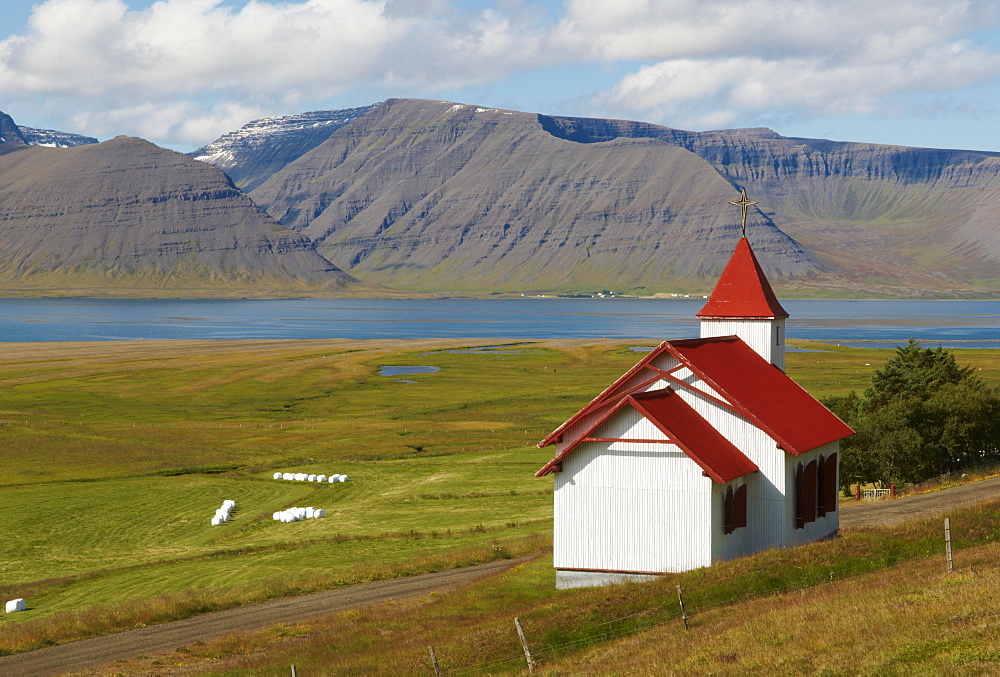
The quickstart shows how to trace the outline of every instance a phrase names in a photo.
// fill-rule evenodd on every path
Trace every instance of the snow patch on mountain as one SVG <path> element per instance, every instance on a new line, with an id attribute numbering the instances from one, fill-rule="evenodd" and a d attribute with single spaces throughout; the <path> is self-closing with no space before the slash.
<path id="1" fill-rule="evenodd" d="M 66 148 L 99 143 L 96 138 L 78 134 L 58 131 L 37 129 L 23 126 L 18 126 L 19 131 L 27 143 L 31 145 L 59 148 Z"/>
<path id="2" fill-rule="evenodd" d="M 363 116 L 378 104 L 363 107 L 338 110 L 315 111 L 292 115 L 261 118 L 250 122 L 239 129 L 227 134 L 189 154 L 196 159 L 216 166 L 225 170 L 234 167 L 240 161 L 240 156 L 259 149 L 267 145 L 274 145 L 284 138 L 292 138 L 307 134 L 321 134 L 328 136 L 341 127 Z"/>

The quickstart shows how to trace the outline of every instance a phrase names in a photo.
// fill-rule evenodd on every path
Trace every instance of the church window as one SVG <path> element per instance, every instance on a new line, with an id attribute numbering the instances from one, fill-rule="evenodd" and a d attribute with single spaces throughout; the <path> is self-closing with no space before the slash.
<path id="1" fill-rule="evenodd" d="M 814 460 L 804 467 L 799 463 L 796 470 L 795 479 L 795 528 L 803 528 L 808 523 L 815 521 L 817 514 L 817 462 Z"/>
<path id="2" fill-rule="evenodd" d="M 732 486 L 728 487 L 724 499 L 724 533 L 729 534 L 739 528 L 746 527 L 747 521 L 747 494 L 746 485 L 742 484 L 734 491 Z"/>

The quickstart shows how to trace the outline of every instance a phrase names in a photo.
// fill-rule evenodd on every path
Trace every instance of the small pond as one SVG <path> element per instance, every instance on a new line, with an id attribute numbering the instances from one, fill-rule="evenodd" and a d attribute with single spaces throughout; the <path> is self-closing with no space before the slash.
<path id="1" fill-rule="evenodd" d="M 387 376 L 393 376 L 409 374 L 430 373 L 439 371 L 440 367 L 430 366 L 384 366 L 380 368 L 380 375 Z"/>

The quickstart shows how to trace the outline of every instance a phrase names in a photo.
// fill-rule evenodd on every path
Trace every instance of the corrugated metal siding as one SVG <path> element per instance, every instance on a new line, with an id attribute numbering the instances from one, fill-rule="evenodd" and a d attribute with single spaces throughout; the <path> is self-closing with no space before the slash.
<path id="1" fill-rule="evenodd" d="M 678 393 L 702 416 L 758 466 L 759 472 L 747 476 L 748 494 L 748 506 L 746 534 L 741 537 L 745 540 L 745 552 L 754 552 L 785 544 L 785 530 L 784 491 L 787 454 L 776 447 L 775 441 L 743 417 L 722 406 L 684 390 Z M 703 389 L 708 387 L 703 383 L 695 382 L 696 387 Z M 722 535 L 721 525 L 718 530 L 713 527 L 713 534 Z M 717 557 L 721 557 L 721 550 L 716 549 Z"/>
<path id="2" fill-rule="evenodd" d="M 772 364 L 784 369 L 785 319 L 773 320 L 701 320 L 701 338 L 735 335 L 739 337 L 756 352 Z"/>
<path id="3" fill-rule="evenodd" d="M 556 473 L 554 563 L 557 568 L 649 572 L 681 571 L 711 564 L 711 559 L 712 481 L 701 474 L 701 469 L 673 444 L 603 443 L 589 442 L 581 445 L 563 463 L 563 472 Z M 598 436 L 662 439 L 663 435 L 630 407 L 622 410 L 597 431 Z"/>

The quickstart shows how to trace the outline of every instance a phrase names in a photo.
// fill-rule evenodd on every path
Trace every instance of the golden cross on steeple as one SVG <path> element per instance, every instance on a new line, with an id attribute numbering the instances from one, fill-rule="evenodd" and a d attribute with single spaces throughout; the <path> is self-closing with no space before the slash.
<path id="1" fill-rule="evenodd" d="M 736 201 L 730 201 L 729 204 L 735 205 L 741 207 L 741 224 L 743 237 L 746 237 L 746 223 L 748 206 L 759 204 L 755 201 L 750 201 L 747 197 L 745 187 L 742 190 L 740 199 Z"/>

